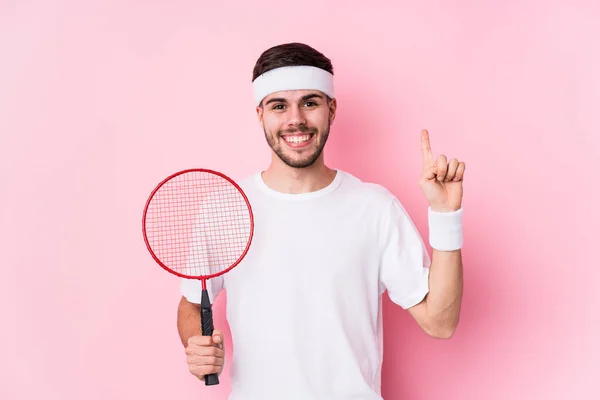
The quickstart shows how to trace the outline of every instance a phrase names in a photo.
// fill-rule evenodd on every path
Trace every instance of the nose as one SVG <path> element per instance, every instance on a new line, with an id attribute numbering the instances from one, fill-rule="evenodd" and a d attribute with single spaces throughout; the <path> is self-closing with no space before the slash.
<path id="1" fill-rule="evenodd" d="M 295 126 L 302 125 L 306 124 L 306 119 L 303 111 L 302 108 L 297 105 L 294 105 L 289 108 L 289 115 L 288 124 L 291 126 Z"/>

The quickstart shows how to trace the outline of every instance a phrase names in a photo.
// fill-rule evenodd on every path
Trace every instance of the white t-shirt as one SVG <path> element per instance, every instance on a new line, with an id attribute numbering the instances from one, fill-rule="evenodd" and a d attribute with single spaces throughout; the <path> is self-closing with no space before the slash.
<path id="1" fill-rule="evenodd" d="M 386 289 L 392 301 L 406 309 L 420 302 L 428 292 L 428 276 L 430 259 L 421 236 L 398 199 L 381 185 L 363 182 L 347 172 L 338 170 L 332 184 L 318 191 L 299 194 L 286 194 L 274 191 L 265 184 L 259 172 L 239 183 L 252 205 L 255 227 L 252 245 L 241 263 L 223 276 L 207 281 L 212 301 L 223 288 L 227 291 L 226 316 L 232 333 L 233 353 L 231 364 L 231 400 L 334 400 L 349 399 L 372 400 L 381 399 L 380 388 L 383 351 L 381 295 Z M 201 290 L 200 281 L 182 279 L 181 292 L 191 302 L 200 303 Z"/>

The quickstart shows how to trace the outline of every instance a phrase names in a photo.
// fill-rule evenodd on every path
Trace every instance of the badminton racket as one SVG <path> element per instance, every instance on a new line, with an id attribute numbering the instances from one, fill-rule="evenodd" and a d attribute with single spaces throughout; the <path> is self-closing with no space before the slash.
<path id="1" fill-rule="evenodd" d="M 179 277 L 200 280 L 202 285 L 201 308 L 201 328 L 203 336 L 212 336 L 214 330 L 212 308 L 207 287 L 207 280 L 224 274 L 240 263 L 247 253 L 252 241 L 254 222 L 251 206 L 243 190 L 231 179 L 222 173 L 207 169 L 187 169 L 171 175 L 158 184 L 151 193 L 144 208 L 142 229 L 145 242 L 150 253 L 156 262 L 167 271 Z M 219 384 L 218 374 L 205 375 L 205 386 Z"/>

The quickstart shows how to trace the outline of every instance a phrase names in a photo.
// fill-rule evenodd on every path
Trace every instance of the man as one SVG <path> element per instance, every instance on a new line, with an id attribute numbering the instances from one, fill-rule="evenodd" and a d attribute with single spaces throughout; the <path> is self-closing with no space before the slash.
<path id="1" fill-rule="evenodd" d="M 253 85 L 257 115 L 272 153 L 271 165 L 264 171 L 254 174 L 240 184 L 248 197 L 255 215 L 255 231 L 252 246 L 242 263 L 225 275 L 209 281 L 209 292 L 212 300 L 223 290 L 227 290 L 227 315 L 234 347 L 231 368 L 232 400 L 298 400 L 380 399 L 382 351 L 381 296 L 386 289 L 391 300 L 408 311 L 427 334 L 437 338 L 450 338 L 458 323 L 462 294 L 462 265 L 460 249 L 462 245 L 462 181 L 466 164 L 444 156 L 432 157 L 427 131 L 422 132 L 423 173 L 419 184 L 429 203 L 429 240 L 434 250 L 430 259 L 420 235 L 398 199 L 380 185 L 363 182 L 349 173 L 326 166 L 323 151 L 337 110 L 333 86 L 333 70 L 330 60 L 313 48 L 298 42 L 273 47 L 261 55 L 254 68 Z M 199 308 L 201 288 L 197 281 L 183 279 L 181 287 L 183 296 L 178 311 L 178 330 L 186 351 L 190 372 L 201 379 L 209 373 L 221 373 L 224 364 L 223 333 L 216 329 L 212 337 L 201 337 Z"/>

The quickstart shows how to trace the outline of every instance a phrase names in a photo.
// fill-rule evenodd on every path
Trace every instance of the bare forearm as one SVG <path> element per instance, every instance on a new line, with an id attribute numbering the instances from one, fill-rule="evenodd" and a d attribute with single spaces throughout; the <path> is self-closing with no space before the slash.
<path id="1" fill-rule="evenodd" d="M 432 261 L 430 269 L 429 282 L 430 290 L 426 300 L 426 306 L 428 318 L 435 327 L 435 330 L 439 332 L 439 336 L 446 337 L 451 336 L 458 324 L 463 292 L 463 271 L 461 251 L 439 251 L 434 249 L 432 255 Z"/>
<path id="2" fill-rule="evenodd" d="M 193 336 L 202 335 L 201 326 L 201 317 L 199 305 L 189 302 L 183 296 L 178 307 L 177 322 L 178 332 L 182 343 L 185 348 L 188 344 L 188 339 Z"/>

